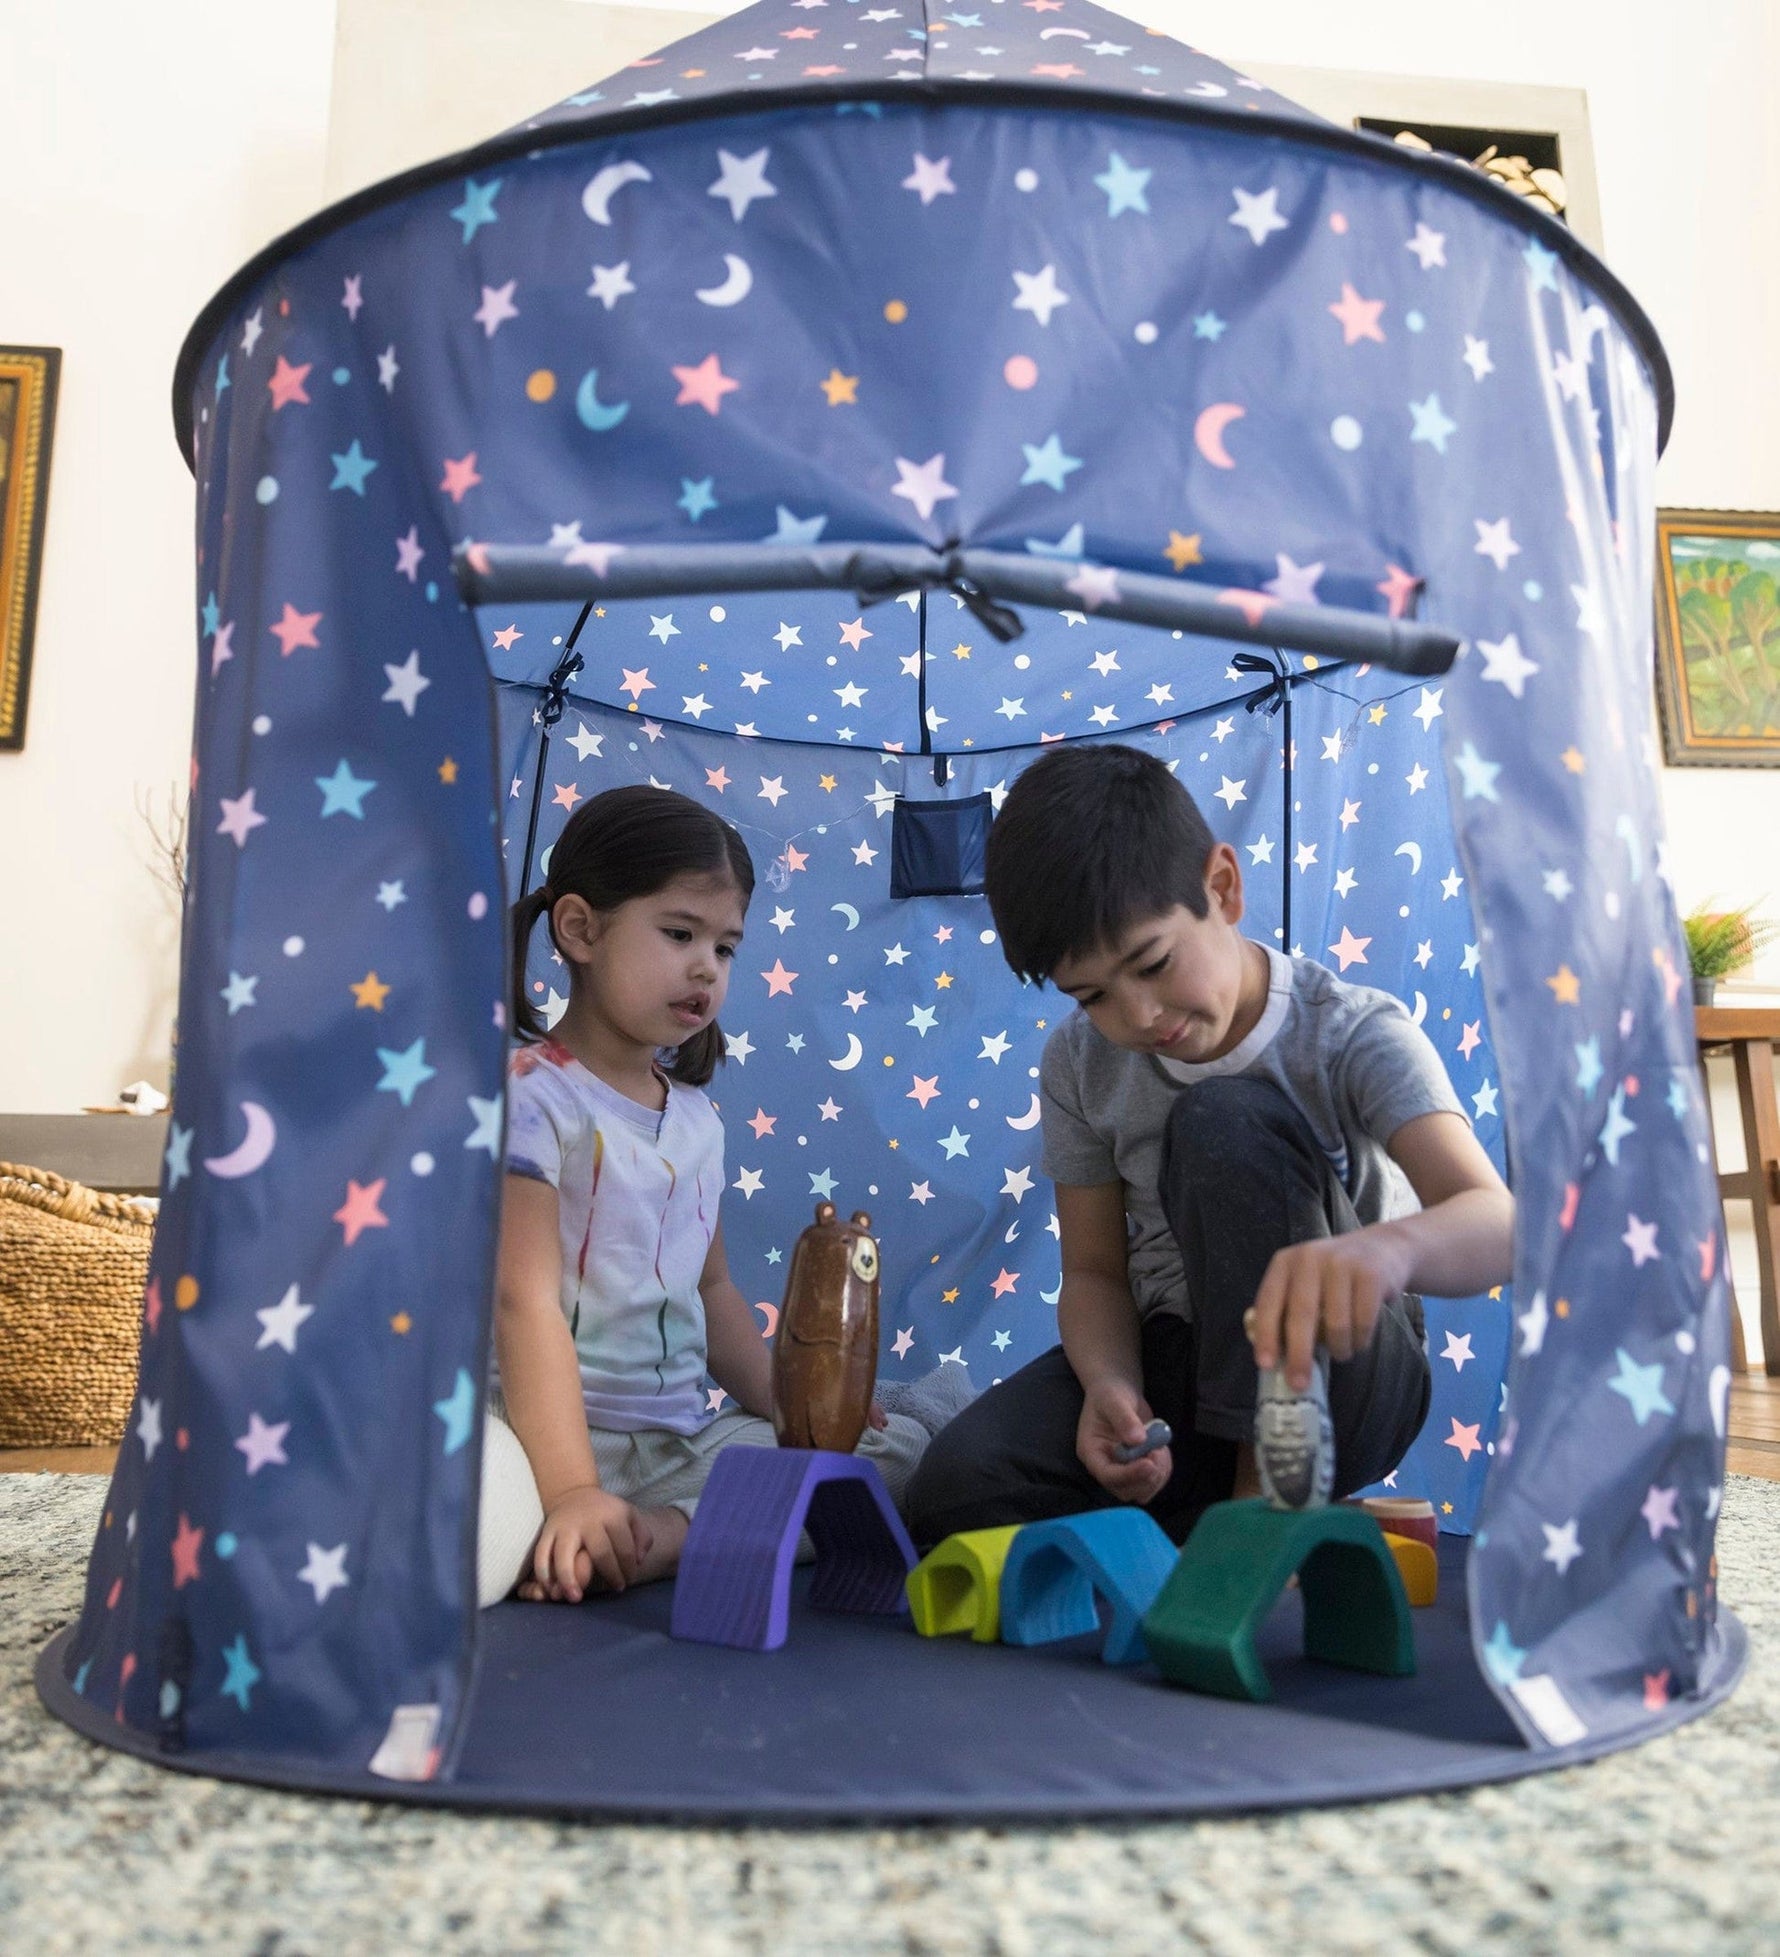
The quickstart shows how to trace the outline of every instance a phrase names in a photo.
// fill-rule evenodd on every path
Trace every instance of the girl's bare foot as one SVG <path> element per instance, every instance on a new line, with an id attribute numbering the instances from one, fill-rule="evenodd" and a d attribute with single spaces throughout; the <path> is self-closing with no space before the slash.
<path id="1" fill-rule="evenodd" d="M 652 1536 L 651 1546 L 641 1560 L 634 1581 L 640 1583 L 655 1581 L 672 1574 L 677 1568 L 691 1521 L 682 1510 L 674 1507 L 642 1510 Z"/>

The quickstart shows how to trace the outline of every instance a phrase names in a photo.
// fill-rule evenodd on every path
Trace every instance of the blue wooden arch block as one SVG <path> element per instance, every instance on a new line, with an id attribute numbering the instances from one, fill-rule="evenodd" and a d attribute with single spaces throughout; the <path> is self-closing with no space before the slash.
<path id="1" fill-rule="evenodd" d="M 1122 1506 L 1025 1526 L 1011 1544 L 1003 1570 L 1000 1604 L 1002 1642 L 1015 1645 L 1038 1645 L 1084 1635 L 1098 1628 L 1097 1594 L 1108 1599 L 1113 1612 L 1100 1655 L 1109 1664 L 1140 1663 L 1147 1655 L 1140 1623 L 1176 1565 L 1179 1551 L 1151 1516 L 1142 1510 Z"/>
<path id="2" fill-rule="evenodd" d="M 753 1650 L 775 1650 L 787 1641 L 791 1574 L 801 1533 L 807 1528 L 816 1553 L 809 1601 L 819 1609 L 894 1614 L 905 1609 L 904 1584 L 918 1557 L 874 1465 L 858 1457 L 820 1450 L 734 1446 L 717 1455 L 688 1532 L 676 1581 L 670 1627 L 674 1637 Z"/>

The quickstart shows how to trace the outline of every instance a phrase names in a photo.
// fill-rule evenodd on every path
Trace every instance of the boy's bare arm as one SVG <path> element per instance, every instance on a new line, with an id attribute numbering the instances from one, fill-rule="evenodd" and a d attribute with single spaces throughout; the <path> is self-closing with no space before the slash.
<path id="1" fill-rule="evenodd" d="M 1077 1455 L 1099 1484 L 1119 1500 L 1138 1503 L 1150 1501 L 1167 1483 L 1173 1460 L 1166 1446 L 1134 1461 L 1119 1461 L 1115 1449 L 1140 1443 L 1153 1412 L 1144 1396 L 1139 1315 L 1128 1280 L 1126 1211 L 1121 1183 L 1088 1186 L 1056 1185 L 1063 1270 L 1058 1315 L 1064 1350 L 1085 1394 L 1077 1438 Z"/>
<path id="2" fill-rule="evenodd" d="M 1512 1272 L 1514 1204 L 1511 1196 L 1462 1116 L 1437 1111 L 1408 1121 L 1386 1143 L 1424 1206 L 1418 1214 L 1291 1246 L 1272 1258 L 1251 1311 L 1248 1326 L 1258 1368 L 1284 1364 L 1289 1385 L 1300 1392 L 1308 1386 L 1315 1347 L 1323 1343 L 1336 1361 L 1345 1361 L 1367 1345 L 1384 1302 L 1406 1290 L 1461 1297 L 1507 1280 Z"/>
<path id="3" fill-rule="evenodd" d="M 1104 1379 L 1114 1379 L 1141 1392 L 1139 1315 L 1129 1286 L 1127 1264 L 1127 1223 L 1121 1183 L 1088 1186 L 1056 1185 L 1062 1268 L 1058 1314 L 1060 1335 L 1072 1368 L 1085 1390 Z"/>
<path id="4" fill-rule="evenodd" d="M 1409 1275 L 1403 1288 L 1436 1296 L 1467 1296 L 1508 1280 L 1512 1276 L 1514 1200 L 1467 1122 L 1459 1114 L 1431 1113 L 1405 1123 L 1387 1140 L 1388 1151 L 1403 1169 L 1422 1206 L 1420 1213 L 1377 1226 L 1400 1239 L 1409 1261 Z"/>

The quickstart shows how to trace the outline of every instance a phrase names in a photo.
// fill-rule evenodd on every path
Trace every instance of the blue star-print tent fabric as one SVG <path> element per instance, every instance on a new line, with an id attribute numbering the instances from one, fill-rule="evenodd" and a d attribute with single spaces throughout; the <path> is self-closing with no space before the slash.
<path id="1" fill-rule="evenodd" d="M 1234 71 L 1080 0 L 989 0 L 974 11 L 768 0 L 471 152 L 360 195 L 267 250 L 217 296 L 181 356 L 174 406 L 198 482 L 197 732 L 179 1066 L 135 1407 L 64 1662 L 69 1684 L 135 1738 L 283 1772 L 450 1774 L 472 1676 L 474 1496 L 502 1135 L 504 907 L 559 829 L 577 801 L 621 781 L 658 780 L 712 802 L 742 828 L 762 875 L 728 1009 L 726 1230 L 738 1279 L 769 1325 L 792 1239 L 820 1195 L 873 1212 L 886 1250 L 884 1371 L 963 1362 L 981 1384 L 1052 1342 L 1058 1261 L 1033 1085 L 1057 997 L 1012 983 L 981 898 L 889 896 L 894 803 L 998 798 L 1046 741 L 1128 738 L 1163 754 L 1241 852 L 1256 935 L 1290 943 L 1412 1006 L 1519 1198 L 1515 1283 L 1492 1297 L 1429 1303 L 1435 1412 L 1397 1479 L 1474 1535 L 1468 1583 L 1478 1662 L 1532 1746 L 1636 1738 L 1722 1682 L 1728 1658 L 1711 1575 L 1728 1381 L 1724 1254 L 1656 798 L 1648 687 L 1653 462 L 1670 407 L 1666 363 L 1638 307 L 1581 245 L 1477 176 L 1327 126 Z M 864 602 L 833 590 L 598 599 L 619 552 L 710 543 L 977 546 L 1076 564 L 1083 603 L 1004 643 L 946 589 Z M 1263 623 L 1275 603 L 1437 620 L 1466 641 L 1450 674 L 1429 680 L 1286 652 L 1293 735 L 1227 645 L 1101 615 L 1119 572 L 1170 576 Z M 559 721 L 548 689 L 580 607 L 457 597 L 453 557 L 518 544 L 582 569 L 591 600 Z M 561 985 L 540 938 L 526 980 L 549 1009 Z"/>

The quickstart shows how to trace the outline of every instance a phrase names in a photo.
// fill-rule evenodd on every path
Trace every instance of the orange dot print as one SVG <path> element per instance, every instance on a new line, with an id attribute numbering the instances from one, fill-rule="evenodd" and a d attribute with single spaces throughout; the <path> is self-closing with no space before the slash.
<path id="1" fill-rule="evenodd" d="M 539 369 L 530 374 L 525 384 L 526 395 L 532 402 L 541 404 L 550 400 L 556 391 L 556 377 L 550 369 Z"/>
<path id="2" fill-rule="evenodd" d="M 190 1273 L 179 1276 L 175 1288 L 175 1300 L 176 1308 L 181 1311 L 188 1311 L 195 1305 L 200 1294 L 200 1288 L 197 1280 Z"/>
<path id="3" fill-rule="evenodd" d="M 909 309 L 906 303 L 899 299 L 893 299 L 884 306 L 883 315 L 887 322 L 894 324 L 903 323 L 908 317 Z"/>

